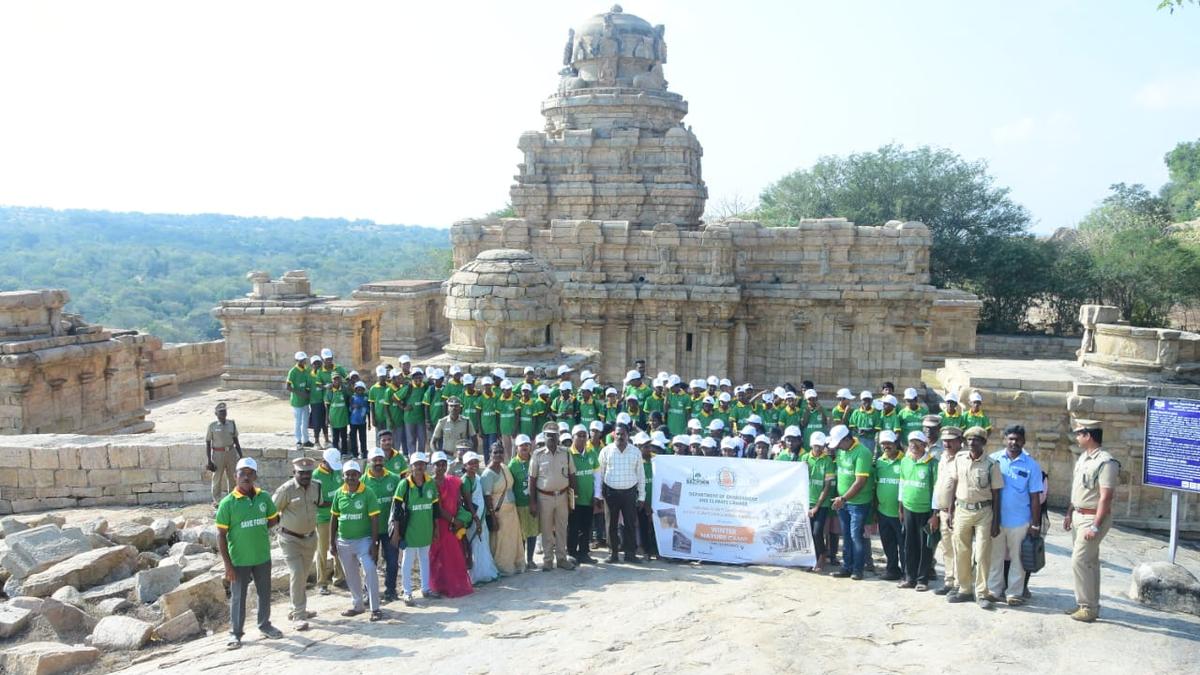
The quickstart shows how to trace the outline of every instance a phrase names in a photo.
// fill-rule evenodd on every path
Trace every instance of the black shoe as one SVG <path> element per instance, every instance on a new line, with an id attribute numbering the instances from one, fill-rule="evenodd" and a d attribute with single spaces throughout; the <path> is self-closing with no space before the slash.
<path id="1" fill-rule="evenodd" d="M 939 596 L 948 594 L 951 592 L 951 588 L 947 586 L 943 585 L 934 591 L 934 594 Z"/>
<path id="2" fill-rule="evenodd" d="M 971 596 L 968 594 L 954 592 L 947 595 L 947 603 L 960 603 L 967 602 L 971 600 Z"/>
<path id="3" fill-rule="evenodd" d="M 576 557 L 576 561 L 580 564 L 597 564 L 597 560 L 586 554 L 581 555 Z"/>
<path id="4" fill-rule="evenodd" d="M 614 564 L 619 562 L 618 556 L 614 553 L 614 554 L 609 555 L 606 561 L 611 564 Z"/>
<path id="5" fill-rule="evenodd" d="M 861 573 L 855 573 L 850 576 L 851 580 L 857 581 L 861 581 L 863 578 L 863 574 Z"/>
<path id="6" fill-rule="evenodd" d="M 901 579 L 901 575 L 897 572 L 887 572 L 880 578 L 885 581 L 896 581 Z"/>
<path id="7" fill-rule="evenodd" d="M 386 603 L 390 603 L 398 600 L 398 595 L 393 592 L 385 592 L 382 597 L 382 601 Z"/>
<path id="8" fill-rule="evenodd" d="M 628 563 L 635 563 L 639 564 L 645 561 L 637 555 L 629 555 L 627 554 L 624 559 Z"/>
<path id="9" fill-rule="evenodd" d="M 314 447 L 314 443 L 310 441 L 307 441 L 303 443 L 303 447 L 308 448 Z"/>
<path id="10" fill-rule="evenodd" d="M 278 639 L 283 636 L 282 632 L 270 624 L 268 624 L 260 628 L 260 631 L 264 637 L 272 639 Z"/>
<path id="11" fill-rule="evenodd" d="M 336 588 L 343 589 L 348 589 L 348 583 L 344 580 L 339 581 L 335 581 L 332 585 Z"/>
<path id="12" fill-rule="evenodd" d="M 846 570 L 839 569 L 839 570 L 831 574 L 830 576 L 836 578 L 847 578 L 851 577 L 851 573 Z"/>

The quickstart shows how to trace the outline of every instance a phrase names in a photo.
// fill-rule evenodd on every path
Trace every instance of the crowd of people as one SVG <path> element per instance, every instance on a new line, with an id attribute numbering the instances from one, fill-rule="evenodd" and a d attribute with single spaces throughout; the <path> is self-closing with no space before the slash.
<path id="1" fill-rule="evenodd" d="M 385 602 L 415 603 L 413 566 L 418 566 L 421 598 L 460 597 L 501 576 L 597 563 L 591 552 L 607 548 L 609 563 L 671 558 L 660 554 L 650 516 L 653 458 L 661 454 L 807 463 L 810 521 L 817 561 L 810 571 L 855 580 L 874 570 L 872 539 L 877 535 L 886 565 L 878 577 L 922 593 L 935 581 L 935 552 L 941 551 L 943 584 L 932 591 L 956 602 L 1020 606 L 1029 596 L 1029 545 L 1045 528 L 1045 473 L 1024 447 L 1026 432 L 1019 424 L 1002 429 L 1002 448 L 989 452 L 992 425 L 978 393 L 970 394 L 965 408 L 951 392 L 931 412 L 916 388 L 906 388 L 898 401 L 892 382 L 882 383 L 879 394 L 838 389 L 833 405 L 825 405 L 811 381 L 762 389 L 713 376 L 688 381 L 665 372 L 647 380 L 641 361 L 617 384 L 561 365 L 547 383 L 530 367 L 512 380 L 500 369 L 477 378 L 455 366 L 425 371 L 403 355 L 396 366 L 380 365 L 371 383 L 336 364 L 328 348 L 316 357 L 299 352 L 285 382 L 295 416 L 294 475 L 270 496 L 258 487 L 255 460 L 242 457 L 235 426 L 222 403 L 208 434 L 208 461 L 227 576 L 234 586 L 230 648 L 241 646 L 246 592 L 252 579 L 259 594 L 259 626 L 267 637 L 279 633 L 269 621 L 270 528 L 278 523 L 280 548 L 292 574 L 290 619 L 297 630 L 307 629 L 307 580 L 315 564 L 317 593 L 346 588 L 352 604 L 342 614 L 380 620 Z M 1108 529 L 1117 464 L 1102 448 L 1099 423 L 1080 419 L 1074 429 L 1081 452 L 1064 527 L 1078 529 L 1073 557 L 1077 605 L 1071 618 L 1090 623 L 1099 613 L 1099 544 Z M 303 455 L 313 445 L 323 451 L 319 460 Z M 534 560 L 540 540 L 541 564 Z"/>

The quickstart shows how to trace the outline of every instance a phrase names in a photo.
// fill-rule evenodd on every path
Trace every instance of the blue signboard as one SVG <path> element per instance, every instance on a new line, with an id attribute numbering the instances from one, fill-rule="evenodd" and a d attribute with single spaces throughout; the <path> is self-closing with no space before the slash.
<path id="1" fill-rule="evenodd" d="M 1147 401 L 1145 436 L 1145 450 L 1143 467 L 1143 483 L 1162 488 L 1200 493 L 1200 401 L 1188 399 L 1158 398 L 1150 397 Z"/>

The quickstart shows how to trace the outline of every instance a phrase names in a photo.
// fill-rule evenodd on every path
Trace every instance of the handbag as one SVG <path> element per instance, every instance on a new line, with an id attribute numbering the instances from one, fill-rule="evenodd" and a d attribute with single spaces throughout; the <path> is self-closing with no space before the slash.
<path id="1" fill-rule="evenodd" d="M 1035 573 L 1041 570 L 1045 565 L 1045 543 L 1042 537 L 1031 532 L 1027 532 L 1021 544 L 1020 555 L 1021 564 L 1026 571 L 1031 573 Z"/>

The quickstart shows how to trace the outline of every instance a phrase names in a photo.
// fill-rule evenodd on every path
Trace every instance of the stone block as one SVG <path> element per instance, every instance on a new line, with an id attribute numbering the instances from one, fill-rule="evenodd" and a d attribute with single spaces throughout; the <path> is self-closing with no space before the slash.
<path id="1" fill-rule="evenodd" d="M 177 642 L 204 632 L 194 611 L 188 610 L 181 614 L 164 622 L 155 628 L 153 636 L 156 640 L 164 642 Z"/>
<path id="2" fill-rule="evenodd" d="M 15 533 L 29 530 L 30 526 L 22 520 L 15 517 L 7 517 L 0 520 L 0 530 L 2 530 L 5 537 L 9 536 Z"/>
<path id="3" fill-rule="evenodd" d="M 136 468 L 140 466 L 140 455 L 139 448 L 135 446 L 119 446 L 115 445 L 108 448 L 108 459 L 110 468 Z"/>
<path id="4" fill-rule="evenodd" d="M 227 611 L 225 587 L 222 577 L 214 574 L 206 574 L 186 582 L 161 597 L 160 602 L 164 615 L 168 619 L 174 618 L 190 610 L 196 613 L 198 617 L 205 618 L 220 616 Z"/>
<path id="5" fill-rule="evenodd" d="M 71 528 L 64 530 L 55 525 L 46 525 L 13 534 L 5 538 L 8 549 L 0 563 L 14 576 L 23 579 L 33 574 L 49 568 L 55 564 L 92 548 L 89 540 L 79 529 Z"/>
<path id="6" fill-rule="evenodd" d="M 33 615 L 31 610 L 15 606 L 10 603 L 5 605 L 0 606 L 0 638 L 8 638 L 16 635 L 25 629 L 29 623 Z"/>
<path id="7" fill-rule="evenodd" d="M 88 486 L 88 475 L 90 472 L 79 469 L 60 469 L 54 472 L 55 480 L 55 484 L 61 486 L 69 488 L 82 488 Z"/>
<path id="8" fill-rule="evenodd" d="M 1200 616 L 1200 581 L 1184 567 L 1164 561 L 1157 561 L 1148 563 L 1141 563 L 1133 571 L 1128 595 L 1131 599 L 1162 610 L 1183 612 Z"/>
<path id="9" fill-rule="evenodd" d="M 0 466 L 19 469 L 26 469 L 31 468 L 30 450 L 24 448 L 4 447 L 0 447 Z"/>
<path id="10" fill-rule="evenodd" d="M 25 579 L 21 586 L 21 594 L 44 598 L 64 586 L 73 586 L 79 589 L 85 589 L 97 585 L 110 576 L 117 577 L 130 575 L 136 566 L 137 550 L 132 546 L 115 546 L 110 548 L 94 549 L 71 557 Z"/>
<path id="11" fill-rule="evenodd" d="M 109 529 L 106 537 L 115 543 L 121 545 L 130 545 L 142 551 L 151 550 L 155 544 L 154 530 L 151 526 L 130 522 L 125 522 Z"/>
<path id="12" fill-rule="evenodd" d="M 180 541 L 172 545 L 169 550 L 168 557 L 187 556 L 202 553 L 208 553 L 209 549 L 198 543 Z"/>
<path id="13" fill-rule="evenodd" d="M 64 469 L 81 469 L 80 464 L 78 448 L 71 447 L 59 448 L 57 450 L 59 464 L 59 468 Z"/>
<path id="14" fill-rule="evenodd" d="M 92 470 L 95 469 L 109 469 L 108 456 L 108 447 L 105 445 L 91 446 L 80 447 L 78 452 L 80 468 Z"/>
<path id="15" fill-rule="evenodd" d="M 53 449 L 39 449 L 30 450 L 31 464 L 31 469 L 59 469 L 59 456 L 57 450 Z"/>
<path id="16" fill-rule="evenodd" d="M 165 564 L 154 568 L 141 571 L 135 577 L 135 593 L 139 602 L 146 603 L 152 603 L 164 594 L 176 588 L 182 580 L 182 568 L 175 564 Z"/>
<path id="17" fill-rule="evenodd" d="M 95 469 L 82 471 L 87 475 L 88 486 L 106 487 L 120 485 L 123 481 L 122 471 L 114 469 Z"/>
<path id="18" fill-rule="evenodd" d="M 98 603 L 110 599 L 118 598 L 125 599 L 129 598 L 135 589 L 136 581 L 134 577 L 129 577 L 117 581 L 92 588 L 80 594 L 82 601 L 92 603 Z"/>
<path id="19" fill-rule="evenodd" d="M 80 634 L 89 633 L 95 626 L 96 620 L 78 607 L 52 598 L 44 599 L 40 613 L 51 625 L 60 638 L 66 638 Z"/>
<path id="20" fill-rule="evenodd" d="M 82 608 L 86 602 L 79 590 L 72 586 L 64 586 L 54 592 L 51 596 L 52 599 Z"/>
<path id="21" fill-rule="evenodd" d="M 166 447 L 143 447 L 139 449 L 139 466 L 143 468 L 154 469 L 169 469 L 169 453 Z"/>
<path id="22" fill-rule="evenodd" d="M 159 544 L 166 543 L 176 532 L 176 525 L 172 520 L 165 518 L 157 518 L 149 524 L 154 533 L 154 541 Z"/>
<path id="23" fill-rule="evenodd" d="M 139 649 L 149 641 L 154 628 L 152 624 L 131 617 L 121 616 L 106 616 L 97 623 L 89 639 L 90 645 L 109 651 L 127 651 Z"/>
<path id="24" fill-rule="evenodd" d="M 55 675 L 87 666 L 95 662 L 101 653 L 96 648 L 84 646 L 75 646 L 49 641 L 40 641 L 16 645 L 0 653 L 0 671 L 9 675 Z"/>
<path id="25" fill-rule="evenodd" d="M 19 596 L 9 600 L 7 605 L 27 610 L 36 614 L 40 611 L 45 599 L 26 596 Z"/>

